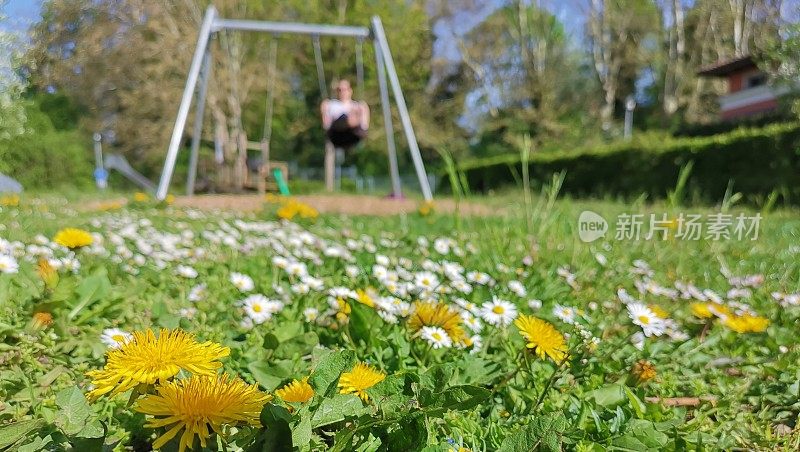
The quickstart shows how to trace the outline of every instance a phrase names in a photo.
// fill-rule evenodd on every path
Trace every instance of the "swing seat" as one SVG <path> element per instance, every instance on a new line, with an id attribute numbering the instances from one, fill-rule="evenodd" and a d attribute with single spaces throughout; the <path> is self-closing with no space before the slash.
<path id="1" fill-rule="evenodd" d="M 337 148 L 348 150 L 360 143 L 367 135 L 367 131 L 360 126 L 352 127 L 348 124 L 347 117 L 343 115 L 333 121 L 326 133 L 328 140 Z"/>

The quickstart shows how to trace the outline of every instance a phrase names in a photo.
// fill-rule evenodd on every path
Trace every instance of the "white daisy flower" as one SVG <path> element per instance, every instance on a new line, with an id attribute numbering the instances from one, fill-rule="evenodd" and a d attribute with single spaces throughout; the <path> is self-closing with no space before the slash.
<path id="1" fill-rule="evenodd" d="M 519 297 L 524 297 L 527 295 L 527 291 L 521 282 L 516 280 L 508 281 L 508 287 L 510 291 Z"/>
<path id="2" fill-rule="evenodd" d="M 478 333 L 482 330 L 483 326 L 481 321 L 476 317 L 472 315 L 468 312 L 462 312 L 461 317 L 465 325 L 471 330 L 476 333 Z"/>
<path id="3" fill-rule="evenodd" d="M 477 334 L 474 335 L 470 337 L 470 341 L 472 342 L 472 347 L 469 352 L 470 354 L 474 354 L 482 350 L 483 346 L 483 341 L 481 336 Z"/>
<path id="4" fill-rule="evenodd" d="M 5 255 L 0 255 L 0 273 L 13 274 L 18 272 L 18 264 L 15 258 L 11 256 Z"/>
<path id="5" fill-rule="evenodd" d="M 357 266 L 353 265 L 347 265 L 345 268 L 345 272 L 348 277 L 351 278 L 355 278 L 359 275 L 360 271 L 360 270 Z"/>
<path id="6" fill-rule="evenodd" d="M 243 292 L 248 292 L 253 290 L 255 286 L 252 278 L 246 275 L 240 273 L 232 272 L 230 278 L 231 283 L 240 291 Z"/>
<path id="7" fill-rule="evenodd" d="M 533 310 L 537 310 L 541 308 L 543 304 L 541 300 L 537 299 L 529 299 L 528 304 L 529 308 Z"/>
<path id="8" fill-rule="evenodd" d="M 207 288 L 206 284 L 200 284 L 193 287 L 190 291 L 187 297 L 189 301 L 196 302 L 201 300 L 205 298 L 206 294 Z"/>
<path id="9" fill-rule="evenodd" d="M 185 278 L 192 279 L 196 278 L 198 276 L 198 272 L 193 268 L 189 266 L 181 265 L 177 265 L 176 270 L 177 274 Z"/>
<path id="10" fill-rule="evenodd" d="M 378 254 L 375 257 L 376 264 L 384 267 L 388 267 L 390 264 L 390 260 L 387 256 Z"/>
<path id="11" fill-rule="evenodd" d="M 437 238 L 434 242 L 434 249 L 440 254 L 447 254 L 450 252 L 451 244 L 451 240 L 447 238 L 441 237 L 443 238 Z"/>
<path id="12" fill-rule="evenodd" d="M 603 254 L 598 252 L 594 254 L 595 259 L 600 265 L 604 267 L 606 266 L 608 261 L 607 260 L 606 256 Z"/>
<path id="13" fill-rule="evenodd" d="M 415 274 L 414 283 L 419 291 L 431 290 L 438 286 L 439 282 L 438 277 L 434 273 L 430 272 L 420 272 Z"/>
<path id="14" fill-rule="evenodd" d="M 133 337 L 133 335 L 127 332 L 117 328 L 107 328 L 109 329 L 104 329 L 100 337 L 101 342 L 102 342 L 109 348 L 115 349 L 120 347 L 130 341 Z"/>
<path id="15" fill-rule="evenodd" d="M 425 340 L 435 349 L 443 348 L 448 348 L 452 346 L 452 340 L 443 328 L 438 327 L 426 326 L 420 330 L 420 337 Z"/>
<path id="16" fill-rule="evenodd" d="M 645 335 L 641 332 L 636 332 L 631 338 L 631 342 L 634 346 L 636 348 L 640 351 L 644 349 L 645 337 Z"/>
<path id="17" fill-rule="evenodd" d="M 564 306 L 556 304 L 553 309 L 553 314 L 563 322 L 569 324 L 575 324 L 575 317 L 577 313 L 576 309 L 572 307 Z"/>
<path id="18" fill-rule="evenodd" d="M 628 313 L 633 323 L 641 327 L 643 333 L 646 337 L 655 336 L 659 336 L 663 334 L 665 330 L 665 322 L 655 314 L 650 308 L 643 304 L 638 302 L 636 303 L 631 303 L 627 305 Z"/>
<path id="19" fill-rule="evenodd" d="M 310 307 L 303 309 L 303 315 L 306 322 L 314 322 L 319 316 L 319 310 L 315 308 L 311 307 Z"/>
<path id="20" fill-rule="evenodd" d="M 283 303 L 278 301 L 270 300 L 262 294 L 255 294 L 249 296 L 242 301 L 243 306 L 246 314 L 256 324 L 260 324 L 272 318 L 272 315 L 279 311 L 283 308 Z"/>
<path id="21" fill-rule="evenodd" d="M 179 311 L 180 316 L 186 318 L 190 319 L 194 317 L 197 313 L 197 309 L 194 307 L 183 307 L 185 308 L 180 308 Z"/>
<path id="22" fill-rule="evenodd" d="M 295 284 L 290 287 L 291 291 L 296 294 L 304 295 L 309 293 L 310 291 L 310 286 L 307 284 L 300 282 L 302 283 Z"/>
<path id="23" fill-rule="evenodd" d="M 488 323 L 495 326 L 505 326 L 510 325 L 517 316 L 517 310 L 516 306 L 508 301 L 493 297 L 493 301 L 483 304 L 481 311 L 481 317 Z"/>

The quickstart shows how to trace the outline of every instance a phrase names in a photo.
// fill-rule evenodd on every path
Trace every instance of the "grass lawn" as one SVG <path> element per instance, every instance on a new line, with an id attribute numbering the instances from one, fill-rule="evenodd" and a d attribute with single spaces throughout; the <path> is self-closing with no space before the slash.
<path id="1" fill-rule="evenodd" d="M 797 211 L 756 212 L 732 207 L 718 217 L 720 209 L 633 204 L 534 197 L 526 206 L 519 193 L 469 201 L 488 206 L 495 215 L 461 217 L 439 212 L 378 217 L 317 214 L 309 205 L 266 201 L 261 212 L 206 211 L 157 205 L 150 200 L 94 203 L 81 194 L 26 196 L 0 210 L 0 449 L 146 450 L 150 447 L 222 450 L 352 450 L 457 451 L 750 449 L 800 449 L 800 433 L 794 430 L 800 408 L 800 347 L 796 344 L 800 301 L 800 216 Z M 588 244 L 581 240 L 578 219 L 583 211 L 593 211 L 609 223 L 606 235 Z M 619 223 L 643 214 L 640 240 L 625 237 Z M 702 228 L 699 240 L 682 239 L 690 215 L 698 215 Z M 735 230 L 740 213 L 743 222 L 759 214 L 758 230 Z M 652 213 L 667 235 L 647 238 Z M 731 237 L 711 240 L 714 219 Z"/>

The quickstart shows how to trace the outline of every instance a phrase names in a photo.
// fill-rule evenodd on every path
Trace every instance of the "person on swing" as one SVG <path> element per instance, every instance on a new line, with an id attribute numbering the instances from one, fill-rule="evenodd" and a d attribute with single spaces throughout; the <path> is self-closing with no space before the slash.
<path id="1" fill-rule="evenodd" d="M 369 127 L 370 114 L 368 105 L 364 102 L 356 101 L 352 99 L 353 92 L 349 80 L 343 79 L 336 83 L 336 98 L 323 100 L 321 107 L 322 124 L 328 139 L 336 148 L 348 149 L 355 145 L 365 138 Z"/>

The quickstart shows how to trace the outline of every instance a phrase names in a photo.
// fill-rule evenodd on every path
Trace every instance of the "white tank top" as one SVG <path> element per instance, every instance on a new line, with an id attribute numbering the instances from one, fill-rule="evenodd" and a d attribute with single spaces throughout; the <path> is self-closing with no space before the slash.
<path id="1" fill-rule="evenodd" d="M 330 99 L 327 104 L 328 114 L 332 120 L 336 120 L 343 115 L 347 115 L 350 111 L 353 104 L 356 104 L 356 102 L 352 101 L 345 103 L 337 99 Z"/>

